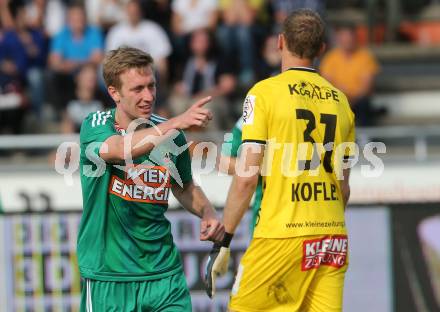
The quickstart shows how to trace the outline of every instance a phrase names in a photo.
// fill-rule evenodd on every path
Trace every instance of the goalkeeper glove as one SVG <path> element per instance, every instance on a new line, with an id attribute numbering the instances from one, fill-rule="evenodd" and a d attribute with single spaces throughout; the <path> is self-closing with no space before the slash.
<path id="1" fill-rule="evenodd" d="M 207 295 L 211 298 L 213 298 L 215 294 L 215 282 L 217 277 L 223 275 L 227 272 L 228 268 L 230 254 L 230 250 L 229 246 L 234 234 L 226 233 L 224 235 L 223 241 L 214 243 L 207 262 L 205 269 L 205 283 Z"/>

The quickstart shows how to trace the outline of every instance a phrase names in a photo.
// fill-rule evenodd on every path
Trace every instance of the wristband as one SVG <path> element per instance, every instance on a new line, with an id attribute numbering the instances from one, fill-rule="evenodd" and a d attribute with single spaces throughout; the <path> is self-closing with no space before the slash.
<path id="1" fill-rule="evenodd" d="M 225 232 L 224 235 L 224 237 L 222 242 L 222 246 L 228 248 L 230 244 L 234 234 L 229 233 Z"/>

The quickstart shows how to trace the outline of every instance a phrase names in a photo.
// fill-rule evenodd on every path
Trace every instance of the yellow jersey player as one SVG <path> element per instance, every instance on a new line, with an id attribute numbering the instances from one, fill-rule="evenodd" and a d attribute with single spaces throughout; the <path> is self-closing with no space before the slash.
<path id="1" fill-rule="evenodd" d="M 206 277 L 208 295 L 213 296 L 215 291 L 215 278 L 227 270 L 229 257 L 229 244 L 236 228 L 248 206 L 258 181 L 259 172 L 263 177 L 263 194 L 259 221 L 255 228 L 254 237 L 240 263 L 231 294 L 229 309 L 233 311 L 311 311 L 324 312 L 341 311 L 344 278 L 348 263 L 348 243 L 344 217 L 345 206 L 349 196 L 349 166 L 342 160 L 352 157 L 354 134 L 354 116 L 345 95 L 322 77 L 312 68 L 313 60 L 324 51 L 324 24 L 318 14 L 309 10 L 298 10 L 289 15 L 283 25 L 283 30 L 278 39 L 278 47 L 282 55 L 281 74 L 259 82 L 251 88 L 244 102 L 242 138 L 243 145 L 240 157 L 241 168 L 234 176 L 227 199 L 224 214 L 225 237 L 221 244 L 215 244 L 207 264 Z"/>

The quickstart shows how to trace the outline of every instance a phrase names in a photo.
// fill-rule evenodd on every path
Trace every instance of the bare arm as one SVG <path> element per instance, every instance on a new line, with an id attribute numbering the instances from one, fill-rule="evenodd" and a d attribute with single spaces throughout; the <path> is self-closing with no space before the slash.
<path id="1" fill-rule="evenodd" d="M 1 26 L 5 29 L 13 29 L 15 28 L 15 24 L 14 19 L 9 9 L 8 0 L 0 0 L 0 28 Z"/>
<path id="2" fill-rule="evenodd" d="M 62 119 L 60 127 L 61 133 L 68 134 L 73 133 L 75 132 L 75 128 L 74 123 L 70 117 L 67 113 L 68 112 L 63 112 L 62 117 Z"/>
<path id="3" fill-rule="evenodd" d="M 207 97 L 200 100 L 190 107 L 187 111 L 180 115 L 158 125 L 159 132 L 156 128 L 147 128 L 135 131 L 123 136 L 119 135 L 115 135 L 108 138 L 101 147 L 99 152 L 102 159 L 109 163 L 118 163 L 130 157 L 133 159 L 150 152 L 154 147 L 162 142 L 172 134 L 172 130 L 185 129 L 194 126 L 198 126 L 202 127 L 207 125 L 208 121 L 213 118 L 211 112 L 202 107 L 211 100 L 211 97 Z"/>
<path id="4" fill-rule="evenodd" d="M 341 188 L 344 202 L 344 206 L 346 206 L 350 196 L 350 189 L 349 182 L 350 170 L 349 168 L 343 170 L 343 179 L 341 182 Z"/>
<path id="5" fill-rule="evenodd" d="M 172 186 L 172 193 L 185 209 L 202 219 L 201 223 L 200 240 L 208 240 L 219 241 L 223 238 L 224 228 L 218 218 L 215 210 L 200 187 L 195 185 L 192 180 L 191 182 L 185 184 L 181 187 L 177 185 Z"/>
<path id="6" fill-rule="evenodd" d="M 226 232 L 233 234 L 235 230 L 249 206 L 252 196 L 255 191 L 258 181 L 262 161 L 264 153 L 264 145 L 253 145 L 258 146 L 259 151 L 246 152 L 246 149 L 242 150 L 237 168 L 237 171 L 233 178 L 228 195 L 224 212 L 224 224 Z M 244 170 L 250 174 L 243 174 Z"/>
<path id="7" fill-rule="evenodd" d="M 80 67 L 80 63 L 72 61 L 66 60 L 65 60 L 60 54 L 52 52 L 49 56 L 48 60 L 50 68 L 55 71 L 67 73 L 73 72 L 79 65 Z"/>
<path id="8" fill-rule="evenodd" d="M 229 175 L 235 175 L 235 168 L 237 160 L 237 158 L 235 157 L 231 157 L 223 155 L 221 155 L 219 159 L 218 169 L 220 172 L 225 173 Z"/>
<path id="9" fill-rule="evenodd" d="M 210 14 L 208 19 L 209 21 L 208 28 L 211 30 L 215 30 L 218 20 L 218 18 L 219 14 L 217 10 L 215 10 Z"/>
<path id="10" fill-rule="evenodd" d="M 160 80 L 162 84 L 166 84 L 168 81 L 168 60 L 165 58 L 160 58 L 155 61 L 157 69 L 159 73 Z"/>
<path id="11" fill-rule="evenodd" d="M 99 49 L 95 49 L 91 54 L 88 60 L 88 62 L 89 62 L 97 66 L 100 64 L 103 59 L 104 55 L 103 56 L 103 51 Z"/>
<path id="12" fill-rule="evenodd" d="M 182 35 L 182 18 L 180 14 L 175 12 L 173 12 L 171 19 L 171 28 L 173 32 L 177 35 Z"/>
<path id="13" fill-rule="evenodd" d="M 372 92 L 374 84 L 375 74 L 368 73 L 363 76 L 360 85 L 360 89 L 357 96 L 360 97 L 368 95 Z"/>

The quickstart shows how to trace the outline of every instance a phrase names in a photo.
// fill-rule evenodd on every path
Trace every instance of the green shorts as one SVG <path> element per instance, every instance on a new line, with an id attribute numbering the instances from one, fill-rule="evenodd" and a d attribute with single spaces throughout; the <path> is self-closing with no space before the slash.
<path id="1" fill-rule="evenodd" d="M 148 281 L 122 282 L 110 282 L 85 279 L 83 284 L 81 298 L 81 312 L 96 312 L 119 311 L 145 311 L 152 312 L 157 311 L 166 312 L 177 311 L 192 312 L 191 297 L 186 282 L 185 277 L 183 273 L 179 273 L 160 279 Z"/>

